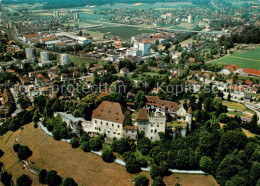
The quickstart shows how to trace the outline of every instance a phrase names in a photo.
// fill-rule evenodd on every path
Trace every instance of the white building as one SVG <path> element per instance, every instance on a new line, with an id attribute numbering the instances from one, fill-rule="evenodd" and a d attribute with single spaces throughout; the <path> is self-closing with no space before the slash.
<path id="1" fill-rule="evenodd" d="M 40 53 L 40 61 L 43 62 L 49 61 L 49 56 L 48 52 L 44 51 Z"/>
<path id="2" fill-rule="evenodd" d="M 60 64 L 63 65 L 68 65 L 69 63 L 69 55 L 67 54 L 61 54 L 60 57 Z"/>
<path id="3" fill-rule="evenodd" d="M 160 139 L 159 137 L 159 133 L 161 132 L 165 133 L 166 127 L 166 117 L 165 113 L 161 112 L 154 112 L 148 113 L 150 112 L 146 109 L 140 109 L 136 117 L 135 126 L 137 126 L 139 131 L 141 132 L 142 131 L 144 132 L 146 137 L 148 137 L 151 141 L 155 141 Z"/>
<path id="4" fill-rule="evenodd" d="M 34 52 L 32 48 L 26 48 L 25 51 L 27 60 L 28 59 L 34 58 Z"/>
<path id="5" fill-rule="evenodd" d="M 127 49 L 126 54 L 126 56 L 130 56 L 137 57 L 142 55 L 142 51 L 136 48 L 135 48 L 131 47 L 133 48 Z"/>
<path id="6" fill-rule="evenodd" d="M 76 12 L 74 14 L 74 20 L 77 21 L 79 20 L 79 14 L 80 13 Z"/>
<path id="7" fill-rule="evenodd" d="M 51 65 L 53 63 L 50 61 L 44 61 L 40 63 L 37 64 L 41 67 L 43 67 Z"/>
<path id="8" fill-rule="evenodd" d="M 187 21 L 189 22 L 187 23 L 192 23 L 192 15 L 189 15 Z"/>
<path id="9" fill-rule="evenodd" d="M 87 132 L 106 134 L 107 138 L 111 139 L 115 138 L 119 139 L 123 137 L 124 137 L 124 127 L 129 125 L 130 127 L 131 125 L 131 116 L 129 111 L 118 103 L 106 101 L 103 101 L 98 107 L 98 108 L 93 111 L 92 118 L 92 124 L 84 124 L 83 126 L 83 130 Z"/>
<path id="10" fill-rule="evenodd" d="M 79 117 L 75 117 L 71 114 L 63 112 L 57 112 L 53 114 L 55 115 L 53 116 L 58 117 L 56 116 L 61 116 L 63 122 L 64 122 L 68 125 L 66 126 L 72 127 L 70 128 L 74 131 L 72 132 L 76 132 L 78 133 L 82 128 L 82 124 L 86 122 L 87 121 L 83 118 Z"/>
<path id="11" fill-rule="evenodd" d="M 54 11 L 54 18 L 59 18 L 59 11 Z"/>
<path id="12" fill-rule="evenodd" d="M 134 47 L 133 48 L 137 50 L 140 50 L 142 53 L 142 55 L 148 55 L 150 52 L 150 44 L 148 43 L 134 43 Z"/>

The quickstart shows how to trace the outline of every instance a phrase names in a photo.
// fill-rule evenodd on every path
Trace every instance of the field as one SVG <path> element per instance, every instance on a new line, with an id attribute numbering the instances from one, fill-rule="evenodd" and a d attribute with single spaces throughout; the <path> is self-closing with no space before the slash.
<path id="1" fill-rule="evenodd" d="M 257 136 L 257 135 L 251 132 L 250 131 L 243 128 L 242 127 L 242 131 L 248 138 L 252 138 L 256 136 Z M 220 123 L 220 127 L 222 128 L 227 124 L 222 123 Z"/>
<path id="2" fill-rule="evenodd" d="M 244 105 L 240 103 L 232 102 L 225 102 L 227 101 L 223 102 L 223 105 L 226 105 L 228 108 L 241 111 L 242 112 L 248 112 L 252 114 L 254 114 L 254 112 L 250 109 L 248 108 Z"/>
<path id="3" fill-rule="evenodd" d="M 23 164 L 18 160 L 17 156 L 12 149 L 12 145 L 16 139 L 21 145 L 26 145 L 33 151 L 33 155 L 28 160 L 33 163 L 33 170 L 39 170 L 44 168 L 48 170 L 55 170 L 64 178 L 69 176 L 74 178 L 79 185 L 102 185 L 133 185 L 133 178 L 136 176 L 130 174 L 125 171 L 125 168 L 115 163 L 107 164 L 98 156 L 91 153 L 85 153 L 79 149 L 72 149 L 70 145 L 61 141 L 56 141 L 51 137 L 44 133 L 40 128 L 34 129 L 32 124 L 24 126 L 23 130 L 19 130 L 15 132 L 9 132 L 0 139 L 0 147 L 5 153 L 1 160 L 3 163 L 6 170 L 13 175 L 13 181 L 22 174 L 28 174 L 33 180 L 33 185 L 40 185 L 37 180 L 37 176 L 26 169 L 23 168 Z M 212 176 L 183 174 L 174 174 L 164 178 L 165 183 L 168 185 L 174 185 L 178 182 L 182 185 L 196 185 L 200 186 L 207 185 L 217 185 Z M 149 176 L 149 172 L 142 172 L 142 174 Z"/>
<path id="4" fill-rule="evenodd" d="M 225 64 L 231 65 L 232 64 L 236 64 L 241 68 L 250 68 L 260 70 L 260 48 L 256 48 L 256 49 L 251 50 L 247 52 L 238 53 L 230 55 L 225 56 L 216 60 L 212 61 L 212 63 Z"/>
<path id="5" fill-rule="evenodd" d="M 127 26 L 113 26 L 115 27 L 110 27 L 96 28 L 90 29 L 88 30 L 96 32 L 107 33 L 109 35 L 119 36 L 123 39 L 130 39 L 132 35 L 136 35 L 144 33 L 152 33 L 156 32 L 154 30 L 144 29 L 139 29 L 135 27 Z"/>

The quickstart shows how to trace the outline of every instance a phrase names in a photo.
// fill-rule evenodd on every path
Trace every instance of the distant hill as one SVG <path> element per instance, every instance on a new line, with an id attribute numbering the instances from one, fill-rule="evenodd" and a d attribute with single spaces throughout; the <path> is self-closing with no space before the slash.
<path id="1" fill-rule="evenodd" d="M 122 3 L 136 3 L 140 2 L 145 3 L 167 2 L 179 2 L 186 1 L 187 3 L 187 0 L 146 0 L 101 0 L 62 0 L 58 1 L 54 0 L 2 0 L 2 3 L 7 4 L 13 4 L 26 3 L 30 4 L 39 3 L 43 3 L 45 4 L 44 8 L 52 8 L 71 7 L 79 6 L 92 5 L 101 5 L 105 4 Z M 206 4 L 210 3 L 210 0 L 188 0 L 189 1 L 195 4 Z"/>

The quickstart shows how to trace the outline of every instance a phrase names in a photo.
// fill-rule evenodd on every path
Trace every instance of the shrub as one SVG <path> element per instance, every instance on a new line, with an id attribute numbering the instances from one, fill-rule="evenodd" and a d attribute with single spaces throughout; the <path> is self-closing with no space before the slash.
<path id="1" fill-rule="evenodd" d="M 38 124 L 36 123 L 34 123 L 34 127 L 35 129 L 38 128 Z"/>
<path id="2" fill-rule="evenodd" d="M 94 138 L 90 139 L 90 146 L 93 151 L 100 151 L 98 150 L 102 149 L 102 143 L 100 139 L 98 138 Z"/>
<path id="3" fill-rule="evenodd" d="M 50 185 L 51 186 L 56 186 L 61 184 L 62 182 L 62 178 L 58 175 L 56 171 L 52 170 L 48 172 L 47 175 L 46 180 L 46 184 Z"/>
<path id="4" fill-rule="evenodd" d="M 0 148 L 0 159 L 4 154 L 4 153 Z"/>
<path id="5" fill-rule="evenodd" d="M 32 151 L 26 146 L 20 146 L 17 153 L 18 153 L 18 158 L 21 160 L 25 160 L 31 156 L 32 155 Z"/>
<path id="6" fill-rule="evenodd" d="M 79 147 L 79 139 L 77 137 L 73 137 L 70 142 L 70 143 L 72 147 L 72 148 L 76 148 Z"/>
<path id="7" fill-rule="evenodd" d="M 32 180 L 26 175 L 25 174 L 21 175 L 19 178 L 18 177 L 16 181 L 18 186 L 30 186 L 32 184 Z"/>
<path id="8" fill-rule="evenodd" d="M 80 148 L 85 152 L 90 152 L 91 150 L 91 148 L 89 142 L 83 142 L 82 144 L 81 142 Z"/>
<path id="9" fill-rule="evenodd" d="M 2 173 L 1 176 L 1 181 L 3 184 L 9 186 L 7 185 L 11 185 L 12 181 L 12 175 L 7 173 L 6 171 Z"/>
<path id="10" fill-rule="evenodd" d="M 21 144 L 15 143 L 13 145 L 13 150 L 17 153 L 19 149 L 20 145 Z"/>
<path id="11" fill-rule="evenodd" d="M 42 169 L 39 174 L 38 177 L 39 182 L 43 184 L 47 183 L 46 182 L 47 173 L 48 173 L 46 169 Z"/>
<path id="12" fill-rule="evenodd" d="M 137 175 L 134 179 L 135 182 L 134 186 L 148 186 L 149 184 L 149 179 L 144 175 Z"/>
<path id="13" fill-rule="evenodd" d="M 102 158 L 105 162 L 110 163 L 114 161 L 115 157 L 113 154 L 114 153 L 110 150 L 104 150 L 102 153 Z"/>
<path id="14" fill-rule="evenodd" d="M 78 185 L 73 178 L 72 178 L 69 177 L 65 179 L 62 185 L 65 186 L 78 186 Z"/>
<path id="15" fill-rule="evenodd" d="M 141 170 L 139 162 L 135 159 L 137 158 L 131 158 L 127 160 L 125 165 L 127 172 L 132 173 L 139 173 Z"/>

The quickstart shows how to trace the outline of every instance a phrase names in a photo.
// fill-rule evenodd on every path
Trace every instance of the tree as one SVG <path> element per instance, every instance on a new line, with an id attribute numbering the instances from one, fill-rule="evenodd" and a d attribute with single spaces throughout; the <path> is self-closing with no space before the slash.
<path id="1" fill-rule="evenodd" d="M 161 161 L 159 165 L 158 167 L 158 165 L 154 165 L 152 168 L 150 172 L 151 177 L 154 179 L 157 177 L 163 177 L 168 174 L 168 171 L 169 167 L 167 162 L 165 161 Z"/>
<path id="2" fill-rule="evenodd" d="M 199 165 L 202 170 L 208 173 L 210 173 L 212 168 L 213 163 L 211 158 L 206 156 L 205 156 L 201 157 L 201 158 L 199 162 Z"/>
<path id="3" fill-rule="evenodd" d="M 21 144 L 15 143 L 14 142 L 13 147 L 14 152 L 16 152 L 17 153 L 19 149 L 20 145 Z"/>
<path id="4" fill-rule="evenodd" d="M 85 152 L 90 152 L 91 150 L 91 148 L 89 142 L 85 142 L 85 141 L 81 143 L 80 148 Z"/>
<path id="5" fill-rule="evenodd" d="M 34 99 L 34 104 L 38 109 L 39 107 L 39 111 L 41 114 L 44 110 L 46 103 L 46 98 L 42 95 L 39 96 Z"/>
<path id="6" fill-rule="evenodd" d="M 145 93 L 142 91 L 138 91 L 135 97 L 134 101 L 134 105 L 135 109 L 139 110 L 140 109 L 144 107 L 147 101 L 146 96 L 145 98 Z"/>
<path id="7" fill-rule="evenodd" d="M 241 150 L 246 144 L 248 140 L 248 139 L 243 132 L 239 131 L 234 131 L 230 130 L 232 131 L 228 131 L 222 135 L 220 142 L 220 146 L 219 149 L 222 156 L 228 154 L 226 153 L 231 152 L 235 149 Z"/>
<path id="8" fill-rule="evenodd" d="M 231 101 L 231 94 L 229 92 L 227 99 L 227 101 Z"/>
<path id="9" fill-rule="evenodd" d="M 80 31 L 78 35 L 81 36 L 83 35 L 82 31 Z"/>
<path id="10" fill-rule="evenodd" d="M 78 186 L 78 185 L 73 178 L 68 177 L 68 178 L 65 179 L 62 185 L 63 186 Z"/>
<path id="11" fill-rule="evenodd" d="M 30 186 L 32 183 L 32 181 L 27 175 L 23 174 L 18 178 L 17 179 L 16 181 L 18 186 Z"/>
<path id="12" fill-rule="evenodd" d="M 52 170 L 48 172 L 47 175 L 46 180 L 46 184 L 50 185 L 51 186 L 57 186 L 61 184 L 62 182 L 62 178 L 58 175 L 56 171 Z"/>
<path id="13" fill-rule="evenodd" d="M 115 157 L 113 154 L 114 153 L 110 150 L 104 150 L 102 153 L 102 158 L 105 162 L 110 163 L 114 161 Z"/>
<path id="14" fill-rule="evenodd" d="M 78 148 L 79 146 L 79 139 L 77 137 L 73 137 L 70 142 L 70 143 L 73 149 L 74 148 Z"/>
<path id="15" fill-rule="evenodd" d="M 37 123 L 38 122 L 40 117 L 41 117 L 39 113 L 39 109 L 36 109 L 34 112 L 33 119 L 32 119 L 34 123 Z"/>
<path id="16" fill-rule="evenodd" d="M 137 175 L 134 179 L 135 182 L 134 186 L 148 186 L 149 184 L 149 179 L 144 175 Z"/>
<path id="17" fill-rule="evenodd" d="M 131 145 L 129 139 L 125 138 L 121 138 L 120 140 L 114 140 L 112 144 L 112 149 L 114 152 L 118 152 L 120 154 L 124 154 L 126 152 L 131 151 Z"/>
<path id="18" fill-rule="evenodd" d="M 138 144 L 137 146 L 140 151 L 143 155 L 145 155 L 149 154 L 151 147 L 151 142 L 149 138 L 145 137 L 143 138 L 142 138 L 138 140 Z"/>
<path id="19" fill-rule="evenodd" d="M 12 175 L 7 173 L 6 171 L 2 173 L 0 177 L 1 177 L 1 182 L 6 186 L 10 186 L 12 182 Z"/>
<path id="20" fill-rule="evenodd" d="M 93 151 L 100 151 L 98 150 L 102 149 L 102 143 L 100 139 L 101 138 L 95 137 L 97 138 L 91 138 L 89 144 L 90 142 L 90 146 Z"/>
<path id="21" fill-rule="evenodd" d="M 139 173 L 141 170 L 139 162 L 135 159 L 137 158 L 129 158 L 126 162 L 125 166 L 127 171 L 128 172 L 132 174 L 133 173 Z"/>
<path id="22" fill-rule="evenodd" d="M 256 185 L 256 184 L 260 177 L 260 163 L 258 162 L 254 162 L 251 168 L 250 175 L 251 186 L 252 185 Z"/>
<path id="23" fill-rule="evenodd" d="M 39 182 L 43 184 L 46 184 L 46 178 L 48 173 L 46 169 L 42 169 L 39 174 L 38 177 Z"/>
<path id="24" fill-rule="evenodd" d="M 28 146 L 20 146 L 17 153 L 18 153 L 18 158 L 21 160 L 25 160 L 31 156 L 32 155 L 32 151 L 30 150 Z"/>
<path id="25" fill-rule="evenodd" d="M 166 184 L 164 183 L 162 178 L 160 177 L 156 177 L 153 182 L 152 185 L 153 186 L 166 186 Z"/>
<path id="26" fill-rule="evenodd" d="M 0 159 L 4 154 L 4 153 L 0 148 Z"/>

